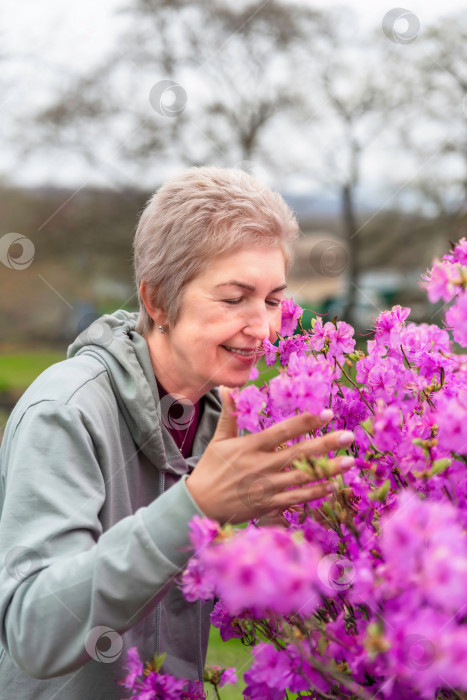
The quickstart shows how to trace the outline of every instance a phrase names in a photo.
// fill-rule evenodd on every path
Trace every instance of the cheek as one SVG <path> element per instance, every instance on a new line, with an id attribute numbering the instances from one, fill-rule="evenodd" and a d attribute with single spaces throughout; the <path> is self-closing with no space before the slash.
<path id="1" fill-rule="evenodd" d="M 274 342 L 277 338 L 276 332 L 280 333 L 282 322 L 282 312 L 281 307 L 274 313 L 270 323 L 271 336 L 274 336 Z"/>

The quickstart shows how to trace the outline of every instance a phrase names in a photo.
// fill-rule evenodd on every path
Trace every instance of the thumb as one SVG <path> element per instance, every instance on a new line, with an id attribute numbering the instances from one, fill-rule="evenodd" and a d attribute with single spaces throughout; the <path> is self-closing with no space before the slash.
<path id="1" fill-rule="evenodd" d="M 235 403 L 231 396 L 227 387 L 220 385 L 219 387 L 222 403 L 222 411 L 217 424 L 216 430 L 212 439 L 215 440 L 222 440 L 238 436 L 238 430 L 236 417 L 233 412 L 235 411 Z"/>

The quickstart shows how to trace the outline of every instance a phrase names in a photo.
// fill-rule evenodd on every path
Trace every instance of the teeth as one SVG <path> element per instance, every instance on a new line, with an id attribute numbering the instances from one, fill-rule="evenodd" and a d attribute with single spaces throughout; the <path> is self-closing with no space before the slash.
<path id="1" fill-rule="evenodd" d="M 234 352 L 241 355 L 250 356 L 254 354 L 256 352 L 254 351 L 248 351 L 235 348 L 232 348 L 228 346 L 224 346 L 225 348 Z"/>

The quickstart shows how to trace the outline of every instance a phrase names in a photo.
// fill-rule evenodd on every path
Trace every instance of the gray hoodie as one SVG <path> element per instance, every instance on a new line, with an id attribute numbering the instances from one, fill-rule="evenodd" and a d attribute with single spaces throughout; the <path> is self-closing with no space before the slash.
<path id="1" fill-rule="evenodd" d="M 163 671 L 193 680 L 201 676 L 206 653 L 212 604 L 187 603 L 174 582 L 189 558 L 188 521 L 201 512 L 189 494 L 185 481 L 213 435 L 222 407 L 217 387 L 204 396 L 204 407 L 189 459 L 184 459 L 161 419 L 158 393 L 146 340 L 135 331 L 138 314 L 120 310 L 100 318 L 68 347 L 67 359 L 45 370 L 24 393 L 9 418 L 0 452 L 0 698 L 53 700 L 118 700 L 131 694 L 116 682 L 125 677 L 126 650 L 135 645 L 145 661 L 157 652 L 168 652 Z"/>

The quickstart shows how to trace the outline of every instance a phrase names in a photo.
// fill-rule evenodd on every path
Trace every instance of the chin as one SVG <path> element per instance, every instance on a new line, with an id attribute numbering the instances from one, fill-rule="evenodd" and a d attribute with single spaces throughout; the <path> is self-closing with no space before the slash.
<path id="1" fill-rule="evenodd" d="M 232 378 L 232 376 L 228 377 L 223 377 L 218 383 L 218 385 L 223 385 L 229 388 L 241 387 L 248 381 L 251 370 L 243 373 L 243 377 Z"/>

